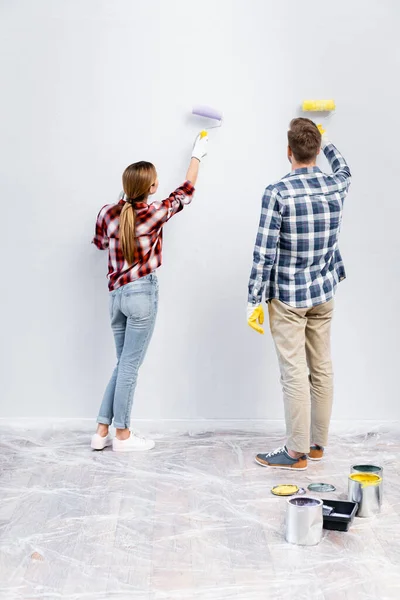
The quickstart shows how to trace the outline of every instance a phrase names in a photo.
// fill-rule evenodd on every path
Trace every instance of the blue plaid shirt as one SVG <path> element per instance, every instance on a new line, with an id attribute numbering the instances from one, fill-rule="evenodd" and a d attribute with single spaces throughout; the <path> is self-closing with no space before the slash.
<path id="1" fill-rule="evenodd" d="M 334 145 L 329 142 L 323 149 L 333 171 L 331 175 L 324 174 L 317 166 L 296 169 L 276 183 L 267 187 L 263 196 L 260 221 L 254 250 L 253 263 L 249 284 L 249 302 L 255 305 L 261 303 L 264 290 L 266 300 L 277 299 L 293 307 L 302 308 L 311 307 L 331 300 L 338 283 L 346 277 L 344 266 L 338 246 L 338 240 L 341 224 L 344 200 L 347 194 L 351 177 L 350 169 L 343 157 Z"/>

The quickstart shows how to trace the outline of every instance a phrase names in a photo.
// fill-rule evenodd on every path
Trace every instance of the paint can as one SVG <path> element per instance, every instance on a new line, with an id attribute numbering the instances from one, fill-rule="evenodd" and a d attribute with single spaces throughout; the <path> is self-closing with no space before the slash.
<path id="1" fill-rule="evenodd" d="M 350 472 L 353 473 L 357 472 L 358 473 L 371 473 L 376 474 L 380 477 L 383 478 L 383 467 L 377 465 L 367 464 L 355 464 L 357 465 L 352 465 L 351 468 Z"/>
<path id="2" fill-rule="evenodd" d="M 381 497 L 383 494 L 383 467 L 378 465 L 368 464 L 356 464 L 351 467 L 350 473 L 372 473 L 377 475 L 382 478 L 381 489 Z"/>
<path id="3" fill-rule="evenodd" d="M 323 515 L 322 508 L 323 504 L 322 500 L 316 498 L 305 496 L 297 496 L 287 500 L 287 505 L 285 532 L 285 538 L 288 543 L 306 546 L 316 545 L 321 541 L 323 533 Z"/>
<path id="4" fill-rule="evenodd" d="M 349 501 L 358 503 L 357 517 L 370 517 L 379 513 L 381 509 L 382 497 L 382 479 L 378 474 L 370 473 L 355 472 L 349 475 L 348 484 L 348 497 Z"/>

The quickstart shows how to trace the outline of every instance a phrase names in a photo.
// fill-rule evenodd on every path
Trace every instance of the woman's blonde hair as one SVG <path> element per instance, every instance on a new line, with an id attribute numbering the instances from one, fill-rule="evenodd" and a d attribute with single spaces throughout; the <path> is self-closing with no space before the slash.
<path id="1" fill-rule="evenodd" d="M 136 221 L 135 204 L 138 202 L 146 202 L 149 195 L 151 186 L 155 183 L 157 176 L 156 170 L 153 164 L 143 161 L 129 165 L 125 170 L 122 177 L 123 187 L 126 197 L 126 201 L 120 216 L 120 227 L 119 236 L 124 257 L 129 264 L 135 264 L 136 246 L 135 240 L 136 236 Z"/>

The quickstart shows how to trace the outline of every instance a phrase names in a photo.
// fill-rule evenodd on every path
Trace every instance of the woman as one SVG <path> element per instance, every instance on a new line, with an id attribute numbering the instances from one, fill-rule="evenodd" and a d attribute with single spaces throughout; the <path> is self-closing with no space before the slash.
<path id="1" fill-rule="evenodd" d="M 137 436 L 129 429 L 132 404 L 139 369 L 144 359 L 154 328 L 158 302 L 158 284 L 155 272 L 162 262 L 162 234 L 164 224 L 191 202 L 198 174 L 199 164 L 207 152 L 208 137 L 199 135 L 195 142 L 185 182 L 161 202 L 148 203 L 148 198 L 158 190 L 157 169 L 149 162 L 138 162 L 127 167 L 122 176 L 124 194 L 118 203 L 105 206 L 98 215 L 93 243 L 101 250 L 109 249 L 108 273 L 110 296 L 110 318 L 116 346 L 117 364 L 105 392 L 97 420 L 97 432 L 92 436 L 91 448 L 101 450 L 112 444 L 114 451 L 144 451 L 154 448 L 154 441 Z M 109 433 L 109 427 L 113 422 L 116 429 L 116 436 L 113 440 Z"/>

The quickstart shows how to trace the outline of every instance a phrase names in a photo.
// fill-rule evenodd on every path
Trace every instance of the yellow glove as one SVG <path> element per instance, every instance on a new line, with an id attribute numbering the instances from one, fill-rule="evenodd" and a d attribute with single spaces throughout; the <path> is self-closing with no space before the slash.
<path id="1" fill-rule="evenodd" d="M 264 329 L 260 326 L 264 324 L 264 311 L 262 305 L 255 305 L 249 303 L 247 309 L 247 317 L 248 325 L 260 334 L 264 334 Z"/>

